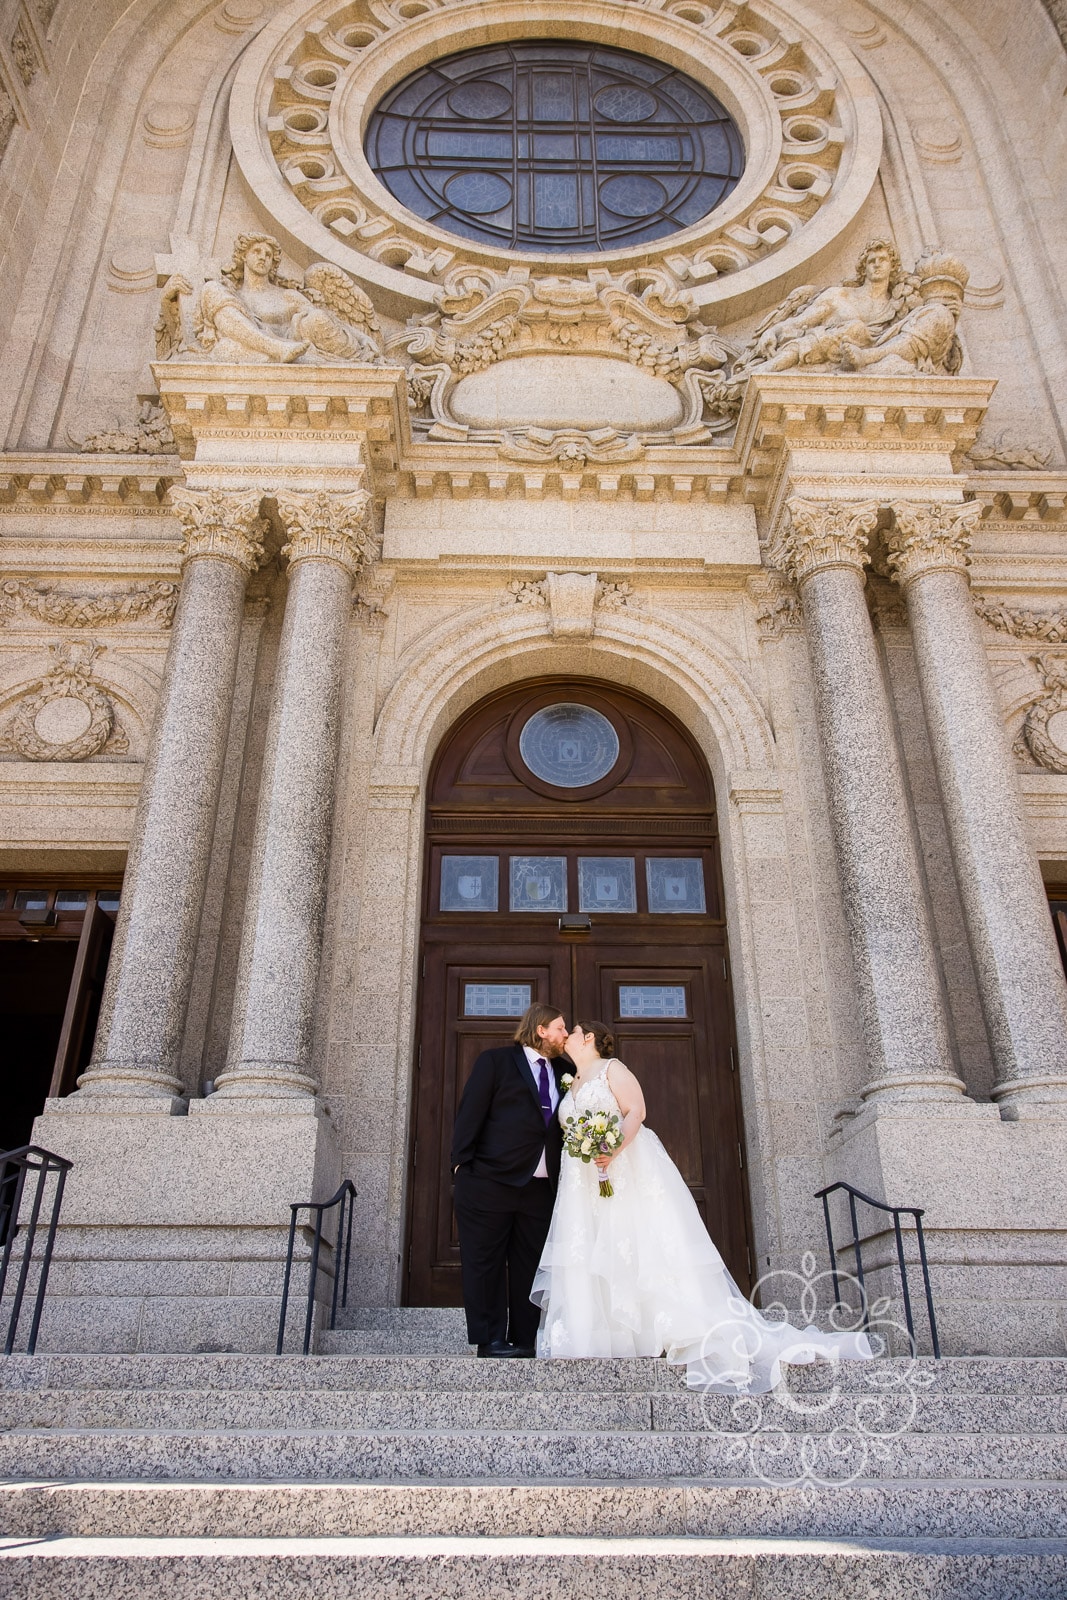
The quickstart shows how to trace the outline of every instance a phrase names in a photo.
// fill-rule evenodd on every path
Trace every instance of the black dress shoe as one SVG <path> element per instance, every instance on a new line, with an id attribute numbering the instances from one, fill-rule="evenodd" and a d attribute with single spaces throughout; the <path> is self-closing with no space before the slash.
<path id="1" fill-rule="evenodd" d="M 477 1346 L 477 1357 L 503 1358 L 513 1358 L 524 1353 L 513 1345 L 503 1340 L 495 1340 Z"/>
<path id="2" fill-rule="evenodd" d="M 532 1346 L 522 1346 L 516 1345 L 512 1347 L 512 1352 L 517 1358 L 532 1359 L 536 1358 L 536 1349 Z"/>

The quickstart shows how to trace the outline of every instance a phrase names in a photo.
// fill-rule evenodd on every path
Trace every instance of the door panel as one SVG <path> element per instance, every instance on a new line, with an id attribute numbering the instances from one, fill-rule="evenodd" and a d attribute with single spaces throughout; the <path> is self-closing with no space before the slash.
<path id="1" fill-rule="evenodd" d="M 616 1034 L 619 1054 L 643 1082 L 649 1123 L 676 1162 L 729 1268 L 744 1288 L 749 1284 L 747 1197 L 713 792 L 703 759 L 689 738 L 662 710 L 622 690 L 568 680 L 544 680 L 491 697 L 462 718 L 439 752 L 429 786 L 418 1047 L 414 1081 L 406 1297 L 409 1304 L 460 1304 L 460 1280 L 448 1161 L 456 1104 L 479 1051 L 510 1041 L 525 996 L 557 1005 L 569 1022 L 579 1016 L 606 1021 Z M 567 700 L 591 705 L 613 721 L 626 753 L 615 785 L 597 780 L 587 797 L 524 780 L 519 735 L 525 718 L 541 707 Z M 509 894 L 510 856 L 565 858 L 569 929 L 527 900 L 513 913 Z M 603 873 L 587 870 L 586 904 L 605 904 L 578 918 L 582 857 L 606 859 Z M 703 873 L 704 901 L 690 887 Z"/>

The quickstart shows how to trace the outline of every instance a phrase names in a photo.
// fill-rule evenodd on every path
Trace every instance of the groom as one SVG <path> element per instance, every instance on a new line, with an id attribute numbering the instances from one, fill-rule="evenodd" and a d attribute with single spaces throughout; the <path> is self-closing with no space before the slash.
<path id="1" fill-rule="evenodd" d="M 468 1338 L 480 1357 L 534 1357 L 539 1314 L 529 1297 L 549 1226 L 561 1164 L 562 1136 L 556 1114 L 561 1092 L 558 1080 L 567 1031 L 562 1014 L 550 1005 L 532 1004 L 520 1020 L 512 1045 L 486 1050 L 478 1056 L 462 1094 L 456 1118 L 451 1157 Z"/>

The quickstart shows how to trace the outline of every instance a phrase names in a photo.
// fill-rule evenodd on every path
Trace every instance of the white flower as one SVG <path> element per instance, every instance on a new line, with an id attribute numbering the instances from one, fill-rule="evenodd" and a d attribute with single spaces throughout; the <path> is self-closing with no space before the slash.
<path id="1" fill-rule="evenodd" d="M 608 1132 L 604 1141 L 614 1148 L 618 1143 L 618 1136 L 613 1132 Z"/>
<path id="2" fill-rule="evenodd" d="M 568 1089 L 574 1084 L 574 1075 L 570 1074 L 564 1074 L 561 1078 L 561 1083 L 564 1089 Z"/>
<path id="3" fill-rule="evenodd" d="M 582 1154 L 589 1154 L 592 1149 L 592 1140 L 588 1137 L 582 1140 L 581 1148 Z"/>

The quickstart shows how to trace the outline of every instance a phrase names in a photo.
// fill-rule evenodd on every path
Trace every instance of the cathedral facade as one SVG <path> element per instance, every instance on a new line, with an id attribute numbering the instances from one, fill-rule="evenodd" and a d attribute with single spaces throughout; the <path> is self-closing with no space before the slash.
<path id="1" fill-rule="evenodd" d="M 448 1155 L 453 1109 L 470 1065 L 535 999 L 605 1019 L 738 1282 L 791 1305 L 827 1261 L 820 1190 L 844 1182 L 881 1203 L 922 1208 L 942 1346 L 949 1353 L 1062 1354 L 1067 1328 L 1067 369 L 1064 48 L 1053 5 L 749 0 L 9 0 L 0 10 L 0 282 L 0 982 L 12 1048 L 4 1072 L 5 1149 L 34 1142 L 71 1161 L 42 1338 L 54 1350 L 272 1349 L 291 1206 L 356 1184 L 350 1293 L 364 1307 L 459 1303 Z M 866 1210 L 871 1282 L 896 1297 L 892 1228 Z"/>

